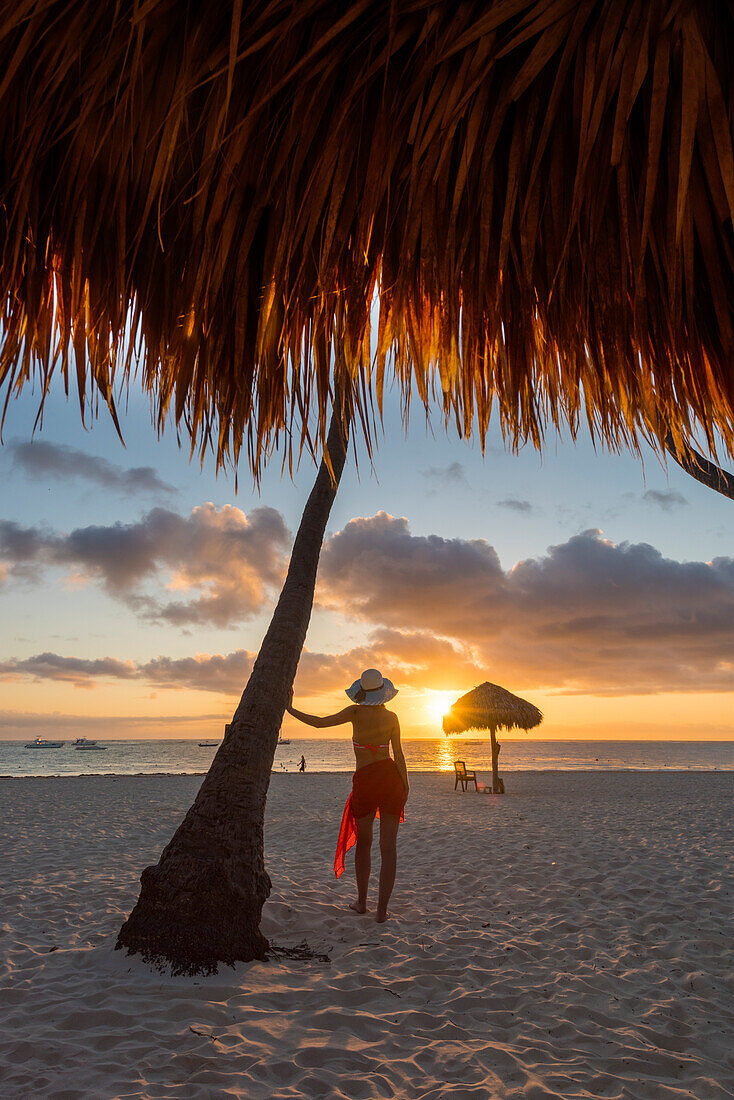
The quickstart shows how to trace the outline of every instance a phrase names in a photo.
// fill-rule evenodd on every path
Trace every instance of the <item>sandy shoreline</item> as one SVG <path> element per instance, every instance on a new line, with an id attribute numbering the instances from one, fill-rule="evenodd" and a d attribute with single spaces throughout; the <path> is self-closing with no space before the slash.
<path id="1" fill-rule="evenodd" d="M 500 771 L 502 775 L 554 776 L 559 775 L 577 776 L 658 775 L 734 775 L 734 769 L 698 767 L 680 768 L 668 766 L 664 767 L 590 768 L 522 768 L 502 765 Z M 187 778 L 201 780 L 208 772 L 161 771 L 121 773 L 109 772 L 87 772 L 79 774 L 66 774 L 60 773 L 29 775 L 15 775 L 0 773 L 0 781 L 6 780 L 23 781 L 29 780 L 122 779 Z M 353 771 L 321 770 L 309 766 L 306 774 L 310 777 L 351 777 Z M 453 779 L 455 773 L 436 769 L 413 769 L 411 775 L 444 776 Z M 477 768 L 477 778 L 491 784 L 491 768 Z M 299 770 L 295 768 L 291 771 L 273 769 L 271 776 L 297 776 Z"/>
<path id="2" fill-rule="evenodd" d="M 266 827 L 266 858 L 274 889 L 264 913 L 264 931 L 278 945 L 303 943 L 330 957 L 325 964 L 276 959 L 197 980 L 164 978 L 112 949 L 118 926 L 136 899 L 140 869 L 157 857 L 199 787 L 197 776 L 95 776 L 0 780 L 7 860 L 0 885 L 2 962 L 0 968 L 2 1098 L 220 1097 L 476 1098 L 681 1097 L 709 1100 L 734 1096 L 734 976 L 732 964 L 732 772 L 513 772 L 505 798 L 456 793 L 447 774 L 415 774 L 401 837 L 393 921 L 382 927 L 345 909 L 352 895 L 351 862 L 339 883 L 332 874 L 333 849 L 348 782 L 344 774 L 273 774 Z"/>

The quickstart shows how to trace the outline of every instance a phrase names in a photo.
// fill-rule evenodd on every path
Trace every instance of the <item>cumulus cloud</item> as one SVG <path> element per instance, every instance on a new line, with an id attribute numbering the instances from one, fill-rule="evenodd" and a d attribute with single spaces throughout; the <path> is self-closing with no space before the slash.
<path id="1" fill-rule="evenodd" d="M 169 494 L 177 492 L 175 488 L 161 479 L 153 467 L 144 466 L 123 468 L 99 456 L 93 456 L 69 446 L 44 442 L 30 442 L 12 441 L 8 446 L 13 456 L 15 466 L 31 477 L 46 480 L 81 479 L 124 494 L 146 493 L 151 494 Z"/>
<path id="2" fill-rule="evenodd" d="M 643 500 L 656 506 L 665 511 L 670 512 L 676 508 L 687 504 L 688 502 L 684 495 L 675 490 L 647 490 L 642 497 Z"/>
<path id="3" fill-rule="evenodd" d="M 39 680 L 51 680 L 70 683 L 78 687 L 91 687 L 95 679 L 134 679 L 139 671 L 132 661 L 123 662 L 114 658 L 88 659 L 61 656 L 50 652 L 45 652 L 29 658 L 12 660 L 0 663 L 0 679 L 17 679 L 23 677 Z"/>
<path id="4" fill-rule="evenodd" d="M 240 649 L 228 654 L 198 654 L 192 657 L 176 658 L 158 657 L 138 666 L 138 677 L 158 686 L 166 688 L 188 688 L 226 694 L 235 694 L 242 691 L 251 671 L 256 654 Z"/>
<path id="5" fill-rule="evenodd" d="M 366 624 L 366 642 L 342 652 L 303 652 L 297 690 L 339 691 L 366 666 L 387 668 L 407 686 L 453 689 L 490 679 L 518 691 L 537 689 L 603 694 L 734 690 L 734 558 L 679 563 L 647 544 L 613 543 L 592 528 L 506 570 L 488 541 L 413 535 L 407 520 L 383 513 L 353 520 L 324 544 L 317 593 L 319 605 Z M 0 555 L 10 570 L 65 565 L 93 577 L 148 618 L 228 625 L 257 611 L 281 581 L 288 537 L 280 515 L 266 508 L 248 514 L 206 505 L 184 518 L 158 508 L 136 525 L 81 529 L 64 536 L 10 524 L 0 525 Z M 0 676 L 64 680 L 81 686 L 105 679 L 140 680 L 164 688 L 188 688 L 229 695 L 241 691 L 255 655 L 242 648 L 229 653 L 133 662 L 109 658 L 61 657 L 48 653 L 0 665 Z M 165 603 L 144 589 L 168 572 L 175 590 L 187 595 Z"/>
<path id="6" fill-rule="evenodd" d="M 37 681 L 46 680 L 69 683 L 77 687 L 92 688 L 98 681 L 139 680 L 164 688 L 187 688 L 227 694 L 241 690 L 251 670 L 255 655 L 244 650 L 238 650 L 226 655 L 201 654 L 183 658 L 158 657 L 146 662 L 123 661 L 110 657 L 95 659 L 62 656 L 47 652 L 23 659 L 16 659 L 0 662 L 0 680 L 28 679 Z"/>
<path id="7" fill-rule="evenodd" d="M 479 671 L 470 652 L 456 642 L 420 632 L 404 633 L 380 627 L 371 634 L 365 644 L 341 653 L 329 653 L 304 650 L 299 664 L 296 687 L 301 693 L 340 693 L 367 667 L 379 666 L 390 669 L 402 686 L 424 687 L 428 681 L 436 689 L 451 689 L 458 683 L 470 683 Z M 89 688 L 100 682 L 137 680 L 162 688 L 199 690 L 235 696 L 241 692 L 251 672 L 256 654 L 242 648 L 226 654 L 201 654 L 180 658 L 160 656 L 145 662 L 124 661 L 109 657 L 94 660 L 44 653 L 28 658 L 0 662 L 0 680 L 51 680 Z"/>
<path id="8" fill-rule="evenodd" d="M 66 535 L 0 520 L 0 559 L 8 575 L 27 580 L 36 580 L 43 570 L 55 566 L 70 567 L 79 578 L 98 580 L 110 595 L 127 603 L 141 618 L 180 625 L 211 624 L 222 628 L 251 617 L 262 609 L 272 588 L 282 581 L 289 535 L 280 513 L 268 507 L 258 508 L 246 515 L 238 508 L 207 503 L 193 509 L 188 517 L 160 507 L 152 510 L 136 523 L 77 528 Z M 170 592 L 180 592 L 184 597 L 164 600 L 146 590 L 146 584 L 154 580 L 159 590 L 164 580 Z"/>
<path id="9" fill-rule="evenodd" d="M 478 598 L 487 599 L 495 592 L 499 593 L 504 582 L 504 575 L 496 550 L 485 540 L 444 539 L 438 536 L 412 536 L 407 519 L 380 512 L 373 517 L 354 519 L 326 543 L 321 556 L 319 598 L 324 604 L 373 622 L 401 629 L 433 629 L 444 636 L 461 637 L 455 625 L 470 616 Z M 441 622 L 434 620 L 439 608 Z"/>
<path id="10" fill-rule="evenodd" d="M 504 572 L 493 548 L 482 540 L 446 539 L 411 535 L 407 520 L 382 514 L 352 521 L 329 541 L 322 556 L 320 598 L 325 605 L 402 632 L 431 632 L 470 648 L 489 678 L 504 683 L 576 691 L 621 694 L 677 690 L 734 690 L 734 559 L 720 558 L 710 562 L 676 562 L 647 544 L 614 544 L 592 529 L 550 548 L 545 556 L 524 560 Z"/>

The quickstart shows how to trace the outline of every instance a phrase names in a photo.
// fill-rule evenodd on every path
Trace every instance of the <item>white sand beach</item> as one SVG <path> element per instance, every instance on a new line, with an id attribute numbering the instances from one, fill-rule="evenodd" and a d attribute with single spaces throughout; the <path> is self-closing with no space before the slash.
<path id="1" fill-rule="evenodd" d="M 732 773 L 523 773 L 508 773 L 505 797 L 455 792 L 449 775 L 415 774 L 399 841 L 399 868 L 390 921 L 383 927 L 346 909 L 353 895 L 352 855 L 342 880 L 333 878 L 333 851 L 349 779 L 346 775 L 273 775 L 268 810 L 265 854 L 274 889 L 264 912 L 264 930 L 276 945 L 306 944 L 329 961 L 272 960 L 197 979 L 165 977 L 112 949 L 118 927 L 137 897 L 139 872 L 156 858 L 194 796 L 200 779 L 173 776 L 18 779 L 0 781 L 5 856 L 0 880 L 2 965 L 0 971 L 0 1093 L 4 1100 L 19 1098 L 296 1098 L 559 1098 L 720 1099 L 734 1096 L 734 976 L 732 962 Z"/>

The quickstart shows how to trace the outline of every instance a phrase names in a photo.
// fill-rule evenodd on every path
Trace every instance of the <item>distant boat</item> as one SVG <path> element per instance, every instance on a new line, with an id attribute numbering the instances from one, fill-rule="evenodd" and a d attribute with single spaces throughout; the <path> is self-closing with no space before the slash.
<path id="1" fill-rule="evenodd" d="M 72 744 L 75 749 L 80 750 L 89 750 L 106 751 L 107 746 L 99 746 L 96 740 L 88 740 L 85 738 L 77 738 Z"/>
<path id="2" fill-rule="evenodd" d="M 199 742 L 198 745 L 200 747 L 217 747 L 219 744 L 219 742 L 207 741 L 209 742 Z"/>
<path id="3" fill-rule="evenodd" d="M 277 744 L 280 745 L 290 745 L 291 742 L 290 739 L 284 739 L 279 737 Z"/>
<path id="4" fill-rule="evenodd" d="M 62 741 L 53 741 L 37 738 L 33 741 L 25 744 L 25 748 L 58 748 L 63 746 L 66 743 Z"/>

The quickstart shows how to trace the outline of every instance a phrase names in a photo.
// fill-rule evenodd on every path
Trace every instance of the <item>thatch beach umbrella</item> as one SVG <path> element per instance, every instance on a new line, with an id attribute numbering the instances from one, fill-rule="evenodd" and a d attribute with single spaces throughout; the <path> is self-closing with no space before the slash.
<path id="1" fill-rule="evenodd" d="M 443 718 L 443 731 L 448 735 L 475 730 L 490 730 L 492 753 L 493 788 L 495 794 L 504 791 L 504 786 L 498 775 L 498 759 L 500 747 L 496 739 L 496 730 L 518 728 L 526 731 L 539 725 L 543 719 L 542 712 L 533 704 L 490 682 L 484 682 L 461 697 L 453 703 Z"/>
<path id="2" fill-rule="evenodd" d="M 40 367 L 44 387 L 55 368 L 83 394 L 90 383 L 112 404 L 114 382 L 129 371 L 130 331 L 141 336 L 142 380 L 156 398 L 162 424 L 170 411 L 198 440 L 236 458 L 242 445 L 257 470 L 275 436 L 310 446 L 309 416 L 318 412 L 317 435 L 325 441 L 331 397 L 330 356 L 337 345 L 344 355 L 346 399 L 359 405 L 370 380 L 380 397 L 389 356 L 401 383 L 428 399 L 432 387 L 460 431 L 486 431 L 492 406 L 510 441 L 540 443 L 546 423 L 577 426 L 581 417 L 613 447 L 644 438 L 683 449 L 697 421 L 708 444 L 718 434 L 734 457 L 734 144 L 732 140 L 734 15 L 730 4 L 672 0 L 497 0 L 454 4 L 452 0 L 268 2 L 142 0 L 18 0 L 0 7 L 0 377 L 11 391 Z M 380 297 L 376 362 L 370 362 L 370 306 Z"/>
<path id="3" fill-rule="evenodd" d="M 734 14 L 729 4 L 672 0 L 477 0 L 459 5 L 450 0 L 261 0 L 118 0 L 5 0 L 0 9 L 0 380 L 8 398 L 35 377 L 44 396 L 55 371 L 77 389 L 83 413 L 94 390 L 114 409 L 115 388 L 132 374 L 134 334 L 142 383 L 154 400 L 160 426 L 173 419 L 223 461 L 243 451 L 256 475 L 277 439 L 297 455 L 304 446 L 325 459 L 299 528 L 283 593 L 230 729 L 191 810 L 156 866 L 143 872 L 140 900 L 120 936 L 123 945 L 192 970 L 264 955 L 258 919 L 270 886 L 261 854 L 264 805 L 278 732 L 309 618 L 321 542 L 344 459 L 349 422 L 356 420 L 370 446 L 372 396 L 380 409 L 388 366 L 404 392 L 436 403 L 461 432 L 485 435 L 492 410 L 510 444 L 541 443 L 547 426 L 567 426 L 574 437 L 582 421 L 609 447 L 667 446 L 698 476 L 690 447 L 698 430 L 710 450 L 716 439 L 734 456 L 734 69 Z"/>

